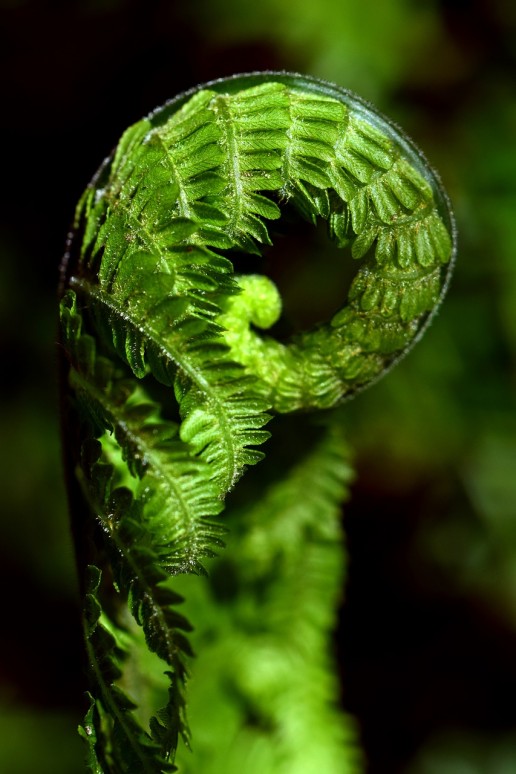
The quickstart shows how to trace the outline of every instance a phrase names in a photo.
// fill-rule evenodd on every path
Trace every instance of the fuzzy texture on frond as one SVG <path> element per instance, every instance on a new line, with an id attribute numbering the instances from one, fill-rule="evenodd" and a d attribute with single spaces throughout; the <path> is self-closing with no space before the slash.
<path id="1" fill-rule="evenodd" d="M 217 712 L 222 677 L 234 661 L 231 747 L 221 728 L 216 751 L 199 728 L 199 759 L 181 754 L 180 771 L 216 771 L 329 772 L 355 771 L 355 746 L 346 736 L 347 721 L 332 707 L 338 698 L 327 646 L 342 583 L 343 551 L 338 515 L 349 475 L 346 447 L 336 430 L 325 430 L 314 453 L 296 441 L 272 471 L 275 482 L 263 481 L 247 508 L 235 507 L 254 471 L 238 484 L 246 470 L 263 459 L 270 417 L 301 410 L 332 408 L 384 374 L 422 334 L 447 286 L 454 249 L 453 219 L 439 181 L 407 138 L 354 95 L 329 84 L 286 74 L 256 74 L 215 82 L 173 101 L 128 129 L 81 198 L 62 273 L 60 330 L 65 458 L 85 606 L 84 630 L 90 677 L 90 705 L 80 734 L 86 739 L 91 772 L 172 771 L 178 738 L 190 744 L 186 712 L 186 685 L 191 654 L 188 617 L 178 612 L 180 583 L 217 565 L 227 534 L 234 542 L 226 560 L 236 587 L 229 605 L 205 592 L 198 610 L 191 604 L 201 648 L 214 655 L 191 696 L 204 696 L 205 713 Z M 313 224 L 325 220 L 330 238 L 358 266 L 348 291 L 342 288 L 341 307 L 320 325 L 282 340 L 273 335 L 283 320 L 281 293 L 272 281 L 255 269 L 286 211 Z M 220 519 L 228 496 L 232 504 L 227 521 Z M 242 647 L 233 658 L 230 643 Z"/>

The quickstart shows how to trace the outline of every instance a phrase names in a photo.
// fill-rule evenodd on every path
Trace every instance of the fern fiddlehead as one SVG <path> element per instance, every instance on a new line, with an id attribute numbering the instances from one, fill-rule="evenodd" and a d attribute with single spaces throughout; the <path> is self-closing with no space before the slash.
<path id="1" fill-rule="evenodd" d="M 315 441 L 305 453 L 296 448 L 290 467 L 279 456 L 256 481 L 252 505 L 244 508 L 237 483 L 246 469 L 262 459 L 269 419 L 302 410 L 331 408 L 384 374 L 421 335 L 446 289 L 454 250 L 454 223 L 441 185 L 410 141 L 357 97 L 332 85 L 295 75 L 267 73 L 224 79 L 182 95 L 127 130 L 82 197 L 62 270 L 60 339 L 62 344 L 65 445 L 71 506 L 85 601 L 84 628 L 92 702 L 81 734 L 88 740 L 90 770 L 112 772 L 203 771 L 339 772 L 358 770 L 343 718 L 333 707 L 338 697 L 327 649 L 344 564 L 338 514 L 350 475 L 347 446 L 326 412 L 317 425 L 304 418 L 302 433 Z M 281 318 L 281 295 L 268 276 L 234 269 L 242 255 L 259 256 L 287 207 L 311 223 L 326 221 L 331 239 L 357 259 L 357 270 L 342 307 L 327 322 L 284 340 L 265 334 Z M 180 611 L 178 590 L 187 590 L 187 605 L 198 632 L 198 657 L 190 693 L 194 712 L 218 740 L 216 750 L 201 730 L 194 755 L 183 753 L 190 739 L 185 710 L 185 682 L 191 655 L 188 620 Z M 202 575 L 211 561 L 211 582 L 188 584 L 186 575 Z M 226 521 L 219 518 L 231 491 Z"/>

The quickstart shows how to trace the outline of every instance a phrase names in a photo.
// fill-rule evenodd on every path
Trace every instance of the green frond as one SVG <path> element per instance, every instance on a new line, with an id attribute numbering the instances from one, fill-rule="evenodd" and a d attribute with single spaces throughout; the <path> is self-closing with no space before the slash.
<path id="1" fill-rule="evenodd" d="M 420 336 L 447 288 L 455 244 L 452 215 L 439 182 L 410 141 L 357 97 L 329 84 L 281 73 L 220 80 L 168 104 L 127 130 L 82 197 L 76 212 L 75 231 L 63 271 L 60 332 L 62 350 L 65 430 L 68 435 L 70 499 L 85 564 L 99 565 L 86 595 L 84 624 L 92 698 L 83 729 L 91 772 L 171 771 L 179 736 L 188 745 L 185 688 L 190 651 L 188 617 L 178 612 L 177 584 L 196 581 L 189 609 L 199 602 L 201 696 L 214 692 L 211 705 L 191 692 L 195 712 L 207 713 L 218 732 L 217 750 L 201 737 L 196 762 L 181 758 L 181 771 L 302 773 L 357 771 L 348 723 L 331 707 L 337 692 L 327 648 L 344 566 L 338 507 L 347 494 L 348 451 L 335 432 L 263 492 L 263 498 L 247 511 L 232 511 L 224 523 L 220 519 L 228 494 L 247 468 L 262 459 L 270 413 L 328 409 L 380 377 Z M 252 253 L 254 268 L 286 206 L 309 222 L 326 221 L 330 236 L 358 268 L 339 310 L 325 323 L 281 341 L 271 335 L 282 314 L 281 295 L 269 278 L 256 274 L 235 275 L 233 266 Z M 229 568 L 236 582 L 229 605 L 214 600 L 200 578 L 209 566 Z M 130 675 L 145 683 L 146 657 L 154 659 L 148 673 L 159 678 L 160 703 L 139 695 Z M 229 685 L 233 700 L 219 717 Z M 231 545 L 219 559 L 227 534 Z"/>
<path id="2" fill-rule="evenodd" d="M 127 301 L 128 306 L 121 310 L 115 300 L 97 286 L 82 280 L 73 281 L 72 287 L 88 301 L 98 329 L 112 344 L 139 379 L 149 372 L 164 385 L 176 384 L 176 395 L 183 420 L 180 433 L 182 439 L 205 461 L 213 463 L 212 477 L 222 495 L 237 481 L 247 465 L 261 459 L 261 454 L 248 446 L 263 443 L 269 435 L 261 429 L 268 421 L 267 404 L 253 395 L 253 379 L 244 373 L 242 367 L 232 361 L 216 326 L 200 316 L 185 312 L 183 299 L 162 299 L 156 294 L 151 275 L 151 284 L 142 277 L 138 295 Z"/>
<path id="3" fill-rule="evenodd" d="M 339 244 L 350 244 L 353 258 L 366 258 L 358 284 L 368 285 L 362 310 L 373 310 L 382 294 L 382 312 L 398 318 L 391 323 L 404 334 L 393 336 L 391 324 L 382 339 L 382 326 L 372 317 L 373 332 L 364 348 L 362 334 L 355 343 L 351 339 L 352 325 L 344 337 L 351 348 L 340 351 L 331 341 L 335 329 L 327 325 L 325 338 L 309 333 L 287 347 L 267 339 L 262 346 L 263 363 L 251 371 L 249 356 L 233 348 L 230 355 L 262 380 L 269 360 L 286 362 L 275 387 L 256 389 L 281 412 L 311 405 L 324 408 L 379 375 L 391 362 L 394 341 L 406 349 L 437 301 L 440 293 L 424 294 L 411 303 L 406 298 L 410 281 L 419 289 L 430 268 L 448 262 L 453 243 L 435 202 L 435 187 L 406 156 L 406 147 L 389 126 L 382 131 L 381 122 L 371 123 L 349 97 L 340 101 L 325 94 L 272 81 L 233 93 L 205 89 L 163 123 L 152 120 L 134 134 L 142 140 L 133 150 L 132 172 L 125 174 L 114 163 L 109 197 L 115 195 L 128 204 L 99 229 L 107 233 L 99 278 L 114 277 L 112 255 L 116 253 L 118 279 L 108 292 L 124 306 L 130 305 L 143 325 L 157 315 L 147 297 L 150 293 L 138 271 L 153 272 L 163 300 L 191 295 L 193 286 L 212 297 L 210 311 L 215 319 L 220 304 L 225 314 L 235 288 L 224 274 L 230 269 L 225 263 L 220 273 L 213 247 L 257 252 L 259 244 L 269 244 L 266 220 L 279 218 L 280 210 L 271 193 L 290 200 L 303 216 L 312 221 L 323 216 Z M 420 272 L 403 278 L 398 288 L 392 283 L 394 297 L 375 288 L 376 276 L 397 266 Z M 145 371 L 144 345 L 137 331 L 129 341 L 120 339 L 134 371 L 139 376 Z M 185 273 L 172 246 L 190 253 L 190 268 Z M 192 387 L 201 400 L 212 402 L 212 397 L 193 379 Z M 354 301 L 351 297 L 338 320 L 348 320 Z M 226 487 L 239 476 L 236 470 L 224 479 Z M 217 230 L 215 239 L 202 233 L 205 228 Z M 199 427 L 198 415 L 187 420 L 189 426 Z M 190 309 L 193 316 L 202 315 L 194 303 Z M 147 204 L 153 208 L 151 218 L 144 215 Z M 376 269 L 367 256 L 373 249 Z M 206 261 L 196 260 L 202 247 Z M 201 435 L 196 448 L 206 448 Z M 376 357 L 371 358 L 373 341 L 377 347 Z M 439 285 L 443 285 L 443 272 L 439 269 Z M 168 194 L 160 193 L 168 180 Z M 173 317 L 178 324 L 177 304 Z"/>
<path id="4" fill-rule="evenodd" d="M 188 728 L 185 711 L 184 688 L 187 672 L 185 659 L 193 654 L 184 632 L 192 630 L 189 621 L 175 609 L 183 599 L 170 588 L 169 576 L 161 565 L 159 537 L 143 516 L 145 506 L 141 501 L 135 500 L 131 492 L 117 485 L 115 469 L 102 454 L 102 443 L 92 441 L 84 447 L 79 479 L 89 506 L 99 522 L 104 542 L 104 551 L 109 558 L 114 587 L 119 592 L 118 607 L 126 603 L 136 624 L 142 628 L 147 648 L 169 667 L 167 674 L 171 683 L 168 712 L 174 714 L 170 732 L 175 740 L 169 749 L 161 750 L 160 754 L 167 758 L 175 749 L 178 733 L 188 740 Z M 103 642 L 89 639 L 89 658 L 101 658 Z M 121 662 L 113 679 L 120 680 L 125 673 Z M 104 698 L 104 708 L 110 714 L 111 701 Z M 96 608 L 98 601 L 92 598 L 91 604 Z"/>
<path id="5" fill-rule="evenodd" d="M 200 771 L 204 774 L 269 771 L 279 774 L 307 774 L 318 770 L 336 774 L 360 771 L 360 753 L 352 744 L 352 722 L 335 708 L 338 690 L 332 671 L 327 637 L 335 625 L 336 608 L 340 601 L 345 559 L 340 521 L 341 502 L 348 496 L 348 485 L 352 476 L 347 447 L 339 432 L 333 429 L 281 480 L 267 489 L 258 503 L 230 514 L 231 537 L 226 552 L 211 566 L 212 582 L 194 590 L 185 578 L 186 607 L 196 626 L 194 641 L 198 656 L 193 666 L 190 694 L 192 732 L 197 741 L 194 758 L 180 751 L 177 761 L 182 773 Z M 210 586 L 227 590 L 211 596 Z"/>
<path id="6" fill-rule="evenodd" d="M 86 647 L 93 680 L 92 692 L 96 707 L 90 706 L 84 730 L 90 745 L 90 768 L 93 762 L 93 771 L 103 771 L 100 761 L 111 770 L 130 773 L 145 772 L 152 774 L 159 772 L 171 772 L 178 769 L 162 757 L 160 747 L 142 728 L 134 714 L 135 703 L 116 685 L 122 674 L 124 650 L 116 636 L 116 628 L 111 624 L 107 627 L 98 598 L 101 574 L 97 567 L 90 566 L 90 587 L 87 593 L 85 619 Z"/>
<path id="7" fill-rule="evenodd" d="M 77 311 L 76 300 L 71 291 L 62 301 L 62 317 L 66 343 L 74 366 L 70 373 L 70 382 L 83 410 L 96 427 L 98 438 L 106 431 L 112 434 L 131 475 L 140 480 L 132 486 L 135 493 L 145 504 L 142 517 L 154 535 L 162 565 L 170 572 L 193 571 L 202 572 L 201 558 L 214 555 L 215 550 L 223 545 L 221 538 L 223 531 L 220 525 L 210 521 L 209 517 L 217 516 L 222 509 L 218 490 L 210 479 L 210 470 L 203 461 L 192 455 L 190 447 L 179 440 L 177 424 L 164 420 L 160 415 L 158 406 L 147 397 L 141 386 L 123 372 L 116 372 L 109 360 L 97 356 L 95 342 L 91 336 L 82 333 L 82 321 Z"/>

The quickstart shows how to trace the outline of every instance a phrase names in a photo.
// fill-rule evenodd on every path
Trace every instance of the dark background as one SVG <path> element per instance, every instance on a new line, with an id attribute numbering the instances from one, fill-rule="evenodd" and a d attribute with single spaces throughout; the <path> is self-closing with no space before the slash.
<path id="1" fill-rule="evenodd" d="M 348 405 L 349 438 L 356 455 L 357 479 L 345 515 L 351 571 L 336 642 L 342 667 L 345 705 L 358 719 L 371 773 L 503 774 L 516 770 L 516 72 L 516 5 L 498 0 L 468 2 L 345 0 L 246 3 L 241 0 L 47 2 L 0 0 L 1 156 L 0 309 L 1 335 L 0 469 L 3 506 L 0 527 L 1 634 L 0 639 L 0 772 L 70 774 L 81 771 L 82 751 L 74 730 L 83 713 L 76 586 L 59 455 L 55 330 L 57 269 L 77 199 L 94 171 L 128 125 L 181 90 L 211 78 L 254 69 L 288 69 L 327 78 L 360 93 L 401 124 L 439 170 L 453 202 L 459 227 L 460 248 L 456 273 L 447 300 L 425 339 L 389 377 Z"/>

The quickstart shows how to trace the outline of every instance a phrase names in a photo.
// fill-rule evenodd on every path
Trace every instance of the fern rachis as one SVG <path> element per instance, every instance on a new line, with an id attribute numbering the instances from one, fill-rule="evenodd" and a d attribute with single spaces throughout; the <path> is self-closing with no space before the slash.
<path id="1" fill-rule="evenodd" d="M 84 628 L 90 673 L 91 704 L 82 733 L 89 742 L 89 766 L 94 771 L 172 771 L 178 736 L 190 742 L 185 710 L 185 682 L 189 664 L 193 663 L 192 712 L 216 730 L 218 706 L 227 722 L 215 751 L 200 725 L 198 758 L 178 752 L 179 771 L 313 772 L 324 760 L 324 771 L 356 771 L 359 765 L 342 716 L 332 707 L 337 695 L 327 651 L 344 559 L 338 516 L 349 478 L 348 451 L 330 409 L 383 375 L 422 334 L 447 286 L 454 249 L 454 224 L 441 185 L 408 139 L 355 96 L 334 86 L 299 76 L 269 73 L 220 80 L 181 96 L 129 129 L 82 197 L 62 274 L 61 327 L 65 445 L 85 601 Z M 326 220 L 331 238 L 358 263 L 345 305 L 325 323 L 282 341 L 266 333 L 282 315 L 281 295 L 268 277 L 254 273 L 235 274 L 232 260 L 236 254 L 260 256 L 287 205 L 310 223 Z M 260 461 L 270 419 L 273 437 L 264 448 L 275 458 L 274 424 L 281 428 L 281 415 L 308 409 L 327 409 L 318 422 L 299 417 L 303 432 L 294 444 L 296 461 L 263 468 L 274 480 L 249 477 L 264 500 L 243 508 L 244 470 Z M 147 648 L 154 655 L 151 670 L 165 673 L 159 704 L 144 713 L 133 668 Z M 199 647 L 211 656 L 191 662 L 188 619 L 177 610 L 184 588 Z M 269 678 L 254 683 L 253 669 L 270 663 Z M 186 576 L 203 574 L 209 563 L 212 582 Z M 228 494 L 234 490 L 226 517 L 220 518 Z M 233 674 L 225 668 L 238 651 Z M 224 567 L 235 588 L 222 581 Z M 227 596 L 215 593 L 220 580 Z"/>

